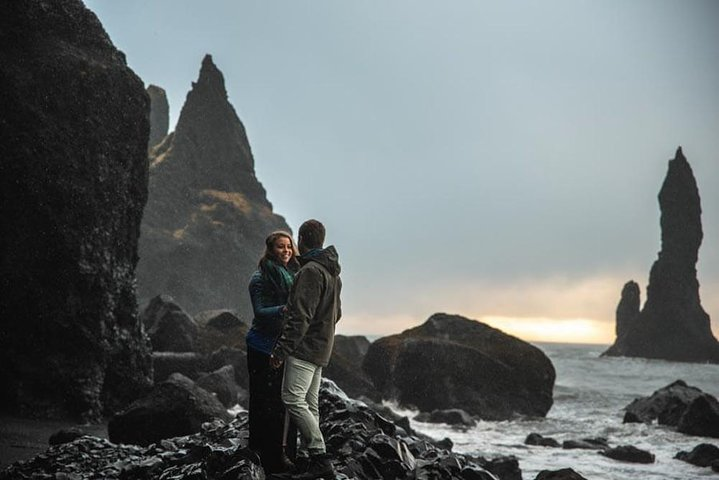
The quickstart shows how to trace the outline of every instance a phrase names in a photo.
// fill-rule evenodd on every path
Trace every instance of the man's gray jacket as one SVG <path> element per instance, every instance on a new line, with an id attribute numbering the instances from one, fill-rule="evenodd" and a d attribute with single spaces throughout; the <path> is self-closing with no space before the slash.
<path id="1" fill-rule="evenodd" d="M 324 249 L 315 249 L 298 258 L 302 266 L 296 276 L 288 299 L 286 318 L 282 333 L 271 354 L 282 361 L 289 355 L 325 368 L 329 362 L 333 347 L 336 322 L 341 318 L 341 306 L 340 295 L 341 289 L 340 268 L 337 251 L 332 245 Z"/>

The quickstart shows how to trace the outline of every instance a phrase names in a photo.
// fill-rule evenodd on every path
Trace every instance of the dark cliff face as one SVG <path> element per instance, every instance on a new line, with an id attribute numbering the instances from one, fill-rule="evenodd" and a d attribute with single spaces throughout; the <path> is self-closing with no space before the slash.
<path id="1" fill-rule="evenodd" d="M 227 98 L 223 77 L 209 55 L 204 58 L 198 80 L 188 94 L 175 131 L 153 150 L 151 157 L 149 197 L 143 220 L 138 271 L 139 294 L 143 300 L 159 294 L 169 294 L 190 313 L 217 308 L 237 308 L 245 318 L 251 313 L 247 291 L 247 283 L 264 249 L 264 238 L 276 229 L 290 230 L 283 218 L 274 214 L 263 187 L 255 176 L 254 161 L 244 127 Z"/>
<path id="2" fill-rule="evenodd" d="M 691 167 L 679 147 L 674 159 L 670 161 L 667 174 L 659 194 L 661 214 L 662 248 L 651 270 L 647 292 L 647 301 L 638 316 L 605 354 L 617 356 L 633 356 L 681 361 L 704 362 L 719 362 L 719 343 L 712 334 L 709 317 L 701 306 L 696 268 L 698 253 L 702 240 L 701 209 L 699 193 Z"/>
<path id="3" fill-rule="evenodd" d="M 147 91 L 151 103 L 150 116 L 150 134 L 148 144 L 148 148 L 150 149 L 161 142 L 165 138 L 168 133 L 169 127 L 169 105 L 165 90 L 160 87 L 153 85 L 149 85 Z"/>
<path id="4" fill-rule="evenodd" d="M 134 282 L 140 221 L 147 194 L 148 99 L 141 82 L 127 66 L 123 54 L 115 49 L 96 17 L 78 0 L 46 1 L 30 0 L 4 4 L 0 24 L 0 98 L 2 109 L 0 132 L 2 215 L 3 222 L 0 309 L 0 379 L 2 408 L 40 416 L 70 416 L 93 419 L 127 404 L 150 386 L 151 370 L 148 345 L 137 317 Z"/>

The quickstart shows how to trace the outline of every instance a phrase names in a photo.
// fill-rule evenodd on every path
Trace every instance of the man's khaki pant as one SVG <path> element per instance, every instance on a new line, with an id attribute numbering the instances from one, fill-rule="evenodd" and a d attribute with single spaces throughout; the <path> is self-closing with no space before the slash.
<path id="1" fill-rule="evenodd" d="M 312 363 L 290 356 L 285 360 L 285 369 L 282 387 L 282 399 L 290 416 L 300 432 L 303 445 L 308 451 L 310 455 L 322 454 L 326 451 L 323 437 L 319 425 L 319 418 L 318 399 L 322 368 Z"/>

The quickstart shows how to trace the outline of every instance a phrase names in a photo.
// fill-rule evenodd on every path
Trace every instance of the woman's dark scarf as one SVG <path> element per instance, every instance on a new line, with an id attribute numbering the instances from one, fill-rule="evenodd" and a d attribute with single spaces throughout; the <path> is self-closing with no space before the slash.
<path id="1" fill-rule="evenodd" d="M 286 267 L 268 258 L 264 258 L 260 260 L 259 267 L 263 277 L 269 281 L 273 288 L 278 293 L 281 298 L 285 299 L 289 296 L 289 292 L 294 281 L 294 276 L 290 269 L 295 270 L 294 263 L 290 264 Z M 295 262 L 297 261 L 293 258 Z"/>

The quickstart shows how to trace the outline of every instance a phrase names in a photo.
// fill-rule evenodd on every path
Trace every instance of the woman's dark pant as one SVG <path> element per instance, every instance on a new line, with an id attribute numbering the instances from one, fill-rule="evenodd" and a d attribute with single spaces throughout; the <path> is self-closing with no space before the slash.
<path id="1" fill-rule="evenodd" d="M 249 378 L 249 447 L 260 455 L 264 468 L 270 470 L 276 470 L 284 452 L 292 459 L 296 448 L 296 429 L 291 425 L 287 438 L 287 447 L 283 449 L 283 436 L 285 425 L 285 408 L 281 398 L 281 392 L 283 377 L 283 368 L 274 369 L 270 367 L 268 355 L 248 346 L 247 351 Z"/>

